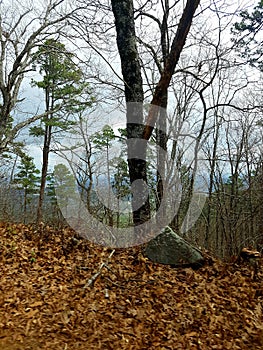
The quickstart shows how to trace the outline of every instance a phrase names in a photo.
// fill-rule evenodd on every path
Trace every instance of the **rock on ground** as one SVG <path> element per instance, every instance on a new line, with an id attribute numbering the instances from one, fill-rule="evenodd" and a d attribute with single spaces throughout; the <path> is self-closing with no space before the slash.
<path id="1" fill-rule="evenodd" d="M 204 262 L 204 259 L 200 251 L 187 242 L 173 231 L 169 226 L 163 229 L 159 235 L 150 241 L 146 244 L 145 254 L 148 258 L 154 262 L 165 264 L 174 265 L 179 267 L 182 266 L 202 266 Z"/>

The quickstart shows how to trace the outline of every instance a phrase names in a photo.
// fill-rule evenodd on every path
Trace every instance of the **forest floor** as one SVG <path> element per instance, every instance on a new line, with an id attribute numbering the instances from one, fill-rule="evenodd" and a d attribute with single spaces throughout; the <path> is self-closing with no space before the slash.
<path id="1" fill-rule="evenodd" d="M 32 227 L 20 224 L 0 223 L 0 350 L 67 350 L 118 349 L 158 350 L 171 349 L 176 350 L 199 349 L 203 350 L 220 349 L 263 349 L 263 265 L 260 261 L 260 270 L 255 281 L 250 266 L 226 263 L 210 258 L 207 264 L 197 271 L 190 268 L 178 269 L 153 263 L 144 257 L 139 247 L 117 250 L 113 253 L 108 249 L 94 245 L 81 239 L 75 240 L 73 231 L 66 229 L 57 231 L 48 227 L 36 230 Z"/>

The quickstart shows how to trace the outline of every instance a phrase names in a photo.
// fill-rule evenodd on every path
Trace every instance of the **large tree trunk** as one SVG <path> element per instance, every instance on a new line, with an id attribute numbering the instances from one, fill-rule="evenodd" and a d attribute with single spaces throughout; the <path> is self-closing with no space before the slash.
<path id="1" fill-rule="evenodd" d="M 173 74 L 186 40 L 188 33 L 190 29 L 195 11 L 201 0 L 188 0 L 185 7 L 175 36 L 160 79 L 156 87 L 146 123 L 143 123 L 143 111 L 142 107 L 143 99 L 143 90 L 141 72 L 136 42 L 133 2 L 132 0 L 111 0 L 115 20 L 115 24 L 117 35 L 117 43 L 121 61 L 123 77 L 125 85 L 125 95 L 127 106 L 127 123 L 128 145 L 129 169 L 131 183 L 142 178 L 147 183 L 146 168 L 146 154 L 147 142 L 151 136 L 159 114 L 159 109 L 154 106 L 162 106 Z M 150 216 L 150 212 L 149 197 L 140 208 L 135 207 L 140 201 L 142 189 L 133 193 L 133 212 L 134 226 L 146 221 Z M 144 142 L 130 141 L 135 138 L 139 138 L 146 141 Z M 138 104 L 132 104 L 133 101 Z"/>
<path id="2" fill-rule="evenodd" d="M 128 155 L 128 160 L 129 172 L 131 184 L 140 179 L 147 183 L 146 160 L 146 143 L 138 143 L 138 139 L 142 139 L 143 123 L 143 104 L 144 96 L 142 83 L 141 70 L 136 43 L 133 2 L 132 0 L 111 0 L 112 7 L 115 18 L 115 23 L 117 35 L 117 44 L 121 60 L 122 71 L 125 87 L 125 96 L 127 107 L 126 113 L 127 121 Z M 150 208 L 148 195 L 143 205 L 138 208 L 136 204 L 140 203 L 142 194 L 137 185 L 133 192 L 132 207 L 133 205 L 133 220 L 135 226 L 147 221 L 150 217 Z M 136 158 L 138 154 L 138 148 L 140 152 L 140 159 Z"/>
<path id="3" fill-rule="evenodd" d="M 158 117 L 156 125 L 156 134 L 157 154 L 157 167 L 158 167 L 156 177 L 157 181 L 156 192 L 157 190 L 157 202 L 156 211 L 159 210 L 163 199 L 163 191 L 164 179 L 166 176 L 166 162 L 165 155 L 167 151 L 167 144 L 168 140 L 167 133 L 167 119 L 166 117 L 168 101 L 168 87 L 163 93 L 161 104 L 161 110 Z M 169 35 L 168 28 L 168 20 L 170 8 L 169 4 L 169 0 L 165 0 L 164 5 L 164 12 L 162 22 L 160 29 L 161 39 L 160 37 L 162 52 L 162 60 L 165 66 L 169 53 L 169 46 L 168 39 Z M 161 210 L 162 210 L 161 217 L 165 218 L 166 214 L 166 210 L 164 206 Z M 158 169 L 161 169 L 164 176 L 164 178 L 160 175 L 160 171 Z M 162 73 L 163 69 L 159 71 Z M 166 151 L 164 154 L 162 150 Z"/>
<path id="4" fill-rule="evenodd" d="M 3 84 L 0 84 L 0 87 L 2 91 L 2 105 L 0 105 L 0 153 L 3 153 L 6 149 L 7 151 L 7 134 L 9 126 L 10 126 L 11 118 L 10 114 L 14 106 L 15 102 L 14 99 L 17 97 L 12 98 L 11 94 L 8 92 L 7 88 L 4 87 Z"/>

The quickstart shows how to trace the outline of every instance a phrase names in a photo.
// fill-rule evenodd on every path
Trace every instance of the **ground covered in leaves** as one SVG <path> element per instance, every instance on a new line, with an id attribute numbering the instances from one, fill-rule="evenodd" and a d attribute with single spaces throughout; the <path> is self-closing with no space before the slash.
<path id="1" fill-rule="evenodd" d="M 228 264 L 212 259 L 203 267 L 196 271 L 190 268 L 178 269 L 152 263 L 145 258 L 138 247 L 126 250 L 112 250 L 96 246 L 76 237 L 70 229 L 56 230 L 46 227 L 35 229 L 30 226 L 0 223 L 0 350 L 35 350 L 46 349 L 50 350 L 135 349 L 159 350 L 166 349 L 182 350 L 193 349 L 263 349 L 263 280 L 262 263 L 256 280 L 252 279 L 251 267 L 234 263 Z"/>

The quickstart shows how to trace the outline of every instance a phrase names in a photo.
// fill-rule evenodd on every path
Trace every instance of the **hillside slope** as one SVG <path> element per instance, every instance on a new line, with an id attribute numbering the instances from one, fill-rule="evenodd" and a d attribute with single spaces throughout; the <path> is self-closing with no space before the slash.
<path id="1" fill-rule="evenodd" d="M 262 261 L 256 281 L 252 279 L 251 266 L 224 263 L 211 258 L 209 264 L 196 271 L 189 268 L 177 269 L 152 263 L 143 256 L 139 247 L 113 252 L 109 249 L 95 246 L 74 236 L 74 232 L 68 229 L 57 231 L 48 227 L 37 230 L 29 226 L 6 223 L 0 223 L 0 350 L 49 350 L 136 349 L 140 350 L 167 349 L 185 350 L 190 349 L 263 349 L 263 280 Z"/>

